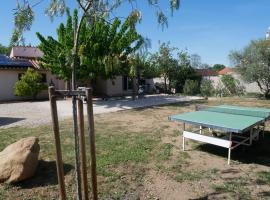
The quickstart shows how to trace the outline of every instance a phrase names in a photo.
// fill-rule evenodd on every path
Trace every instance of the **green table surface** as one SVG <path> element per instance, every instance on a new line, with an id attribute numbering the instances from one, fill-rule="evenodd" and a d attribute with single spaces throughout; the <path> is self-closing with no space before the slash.
<path id="1" fill-rule="evenodd" d="M 229 132 L 241 133 L 251 128 L 251 127 L 264 121 L 267 117 L 263 118 L 261 117 L 249 116 L 233 114 L 214 112 L 205 111 L 201 110 L 203 111 L 196 111 L 170 116 L 169 119 L 173 121 L 180 121 L 185 123 L 199 125 L 205 127 L 213 128 L 218 129 L 222 131 Z M 224 108 L 247 110 L 259 111 L 267 113 L 269 118 L 270 113 L 270 109 L 259 108 L 251 107 L 236 106 L 226 105 L 217 106 L 217 107 Z"/>

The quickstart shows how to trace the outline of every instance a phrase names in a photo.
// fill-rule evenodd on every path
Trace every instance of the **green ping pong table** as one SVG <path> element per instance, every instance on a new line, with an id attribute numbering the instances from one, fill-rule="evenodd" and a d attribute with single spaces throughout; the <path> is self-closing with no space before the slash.
<path id="1" fill-rule="evenodd" d="M 230 164 L 231 150 L 241 145 L 245 145 L 250 146 L 254 140 L 258 140 L 261 132 L 264 137 L 265 122 L 270 119 L 270 109 L 261 108 L 253 107 L 248 107 L 228 105 L 221 105 L 219 106 L 196 106 L 196 111 L 170 116 L 168 120 L 174 121 L 183 122 L 183 150 L 185 150 L 185 139 L 190 139 L 223 147 L 228 149 L 228 164 Z M 186 127 L 185 124 L 189 124 L 194 125 L 199 127 L 199 129 L 194 131 L 186 131 Z M 206 135 L 204 129 L 208 129 L 212 136 Z M 222 138 L 215 133 L 218 131 L 223 133 Z"/>

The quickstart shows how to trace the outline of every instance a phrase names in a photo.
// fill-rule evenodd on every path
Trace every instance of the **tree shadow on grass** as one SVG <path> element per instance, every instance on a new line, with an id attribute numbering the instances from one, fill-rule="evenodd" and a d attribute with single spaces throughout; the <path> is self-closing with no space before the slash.
<path id="1" fill-rule="evenodd" d="M 56 185 L 58 184 L 57 175 L 56 162 L 54 161 L 49 161 L 39 160 L 39 162 L 35 175 L 31 178 L 27 180 L 22 181 L 14 185 L 24 189 L 46 186 L 51 185 Z M 64 172 L 65 175 L 69 172 L 74 168 L 72 165 L 68 164 L 63 164 Z"/>
<path id="2" fill-rule="evenodd" d="M 253 144 L 250 146 L 240 146 L 233 150 L 232 151 L 231 155 L 231 159 L 232 161 L 236 161 L 247 164 L 253 163 L 270 167 L 270 150 L 269 146 L 270 142 L 270 131 L 265 131 L 265 136 L 264 138 L 260 137 L 259 141 L 253 141 Z M 224 148 L 213 145 L 207 144 L 202 144 L 197 147 L 198 149 L 199 150 L 212 154 L 220 156 L 226 158 L 228 157 L 228 150 Z"/>

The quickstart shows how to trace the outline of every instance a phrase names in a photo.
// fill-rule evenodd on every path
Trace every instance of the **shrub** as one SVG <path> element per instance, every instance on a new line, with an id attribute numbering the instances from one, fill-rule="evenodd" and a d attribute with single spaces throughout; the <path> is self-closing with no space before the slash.
<path id="1" fill-rule="evenodd" d="M 240 81 L 236 79 L 231 75 L 230 74 L 226 74 L 221 77 L 221 79 L 222 83 L 230 95 L 239 95 L 239 96 L 244 94 L 244 88 L 241 84 L 240 86 Z"/>
<path id="2" fill-rule="evenodd" d="M 14 94 L 17 96 L 23 96 L 32 97 L 34 100 L 38 94 L 39 93 L 43 90 L 46 89 L 46 85 L 42 83 L 41 82 L 41 75 L 37 72 L 30 68 L 29 67 L 25 74 L 21 77 L 21 80 L 17 81 L 14 87 Z"/>
<path id="3" fill-rule="evenodd" d="M 183 92 L 187 95 L 195 95 L 199 93 L 199 85 L 198 81 L 194 80 L 188 80 L 190 79 L 186 80 L 184 85 Z"/>
<path id="4" fill-rule="evenodd" d="M 215 95 L 220 97 L 224 97 L 229 96 L 229 91 L 226 89 L 221 81 L 219 81 L 215 89 Z"/>
<path id="5" fill-rule="evenodd" d="M 203 79 L 205 80 L 202 80 L 200 88 L 200 92 L 202 95 L 202 96 L 206 97 L 211 96 L 213 95 L 215 90 L 213 86 L 212 81 L 207 79 Z"/>

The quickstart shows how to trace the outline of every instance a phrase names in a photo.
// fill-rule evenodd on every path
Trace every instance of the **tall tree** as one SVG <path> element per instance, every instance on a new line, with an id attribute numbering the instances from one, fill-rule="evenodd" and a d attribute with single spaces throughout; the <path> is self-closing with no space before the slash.
<path id="1" fill-rule="evenodd" d="M 239 72 L 244 80 L 250 83 L 252 82 L 256 82 L 261 91 L 264 95 L 265 97 L 269 97 L 270 91 L 270 40 L 255 40 L 250 42 L 250 44 L 241 51 L 233 51 L 229 56 L 231 60 L 236 66 L 236 68 Z"/>
<path id="2" fill-rule="evenodd" d="M 154 53 L 151 57 L 151 61 L 153 65 L 155 65 L 158 69 L 160 75 L 164 80 L 164 86 L 165 92 L 168 92 L 170 90 L 171 78 L 172 72 L 177 64 L 177 60 L 173 58 L 173 52 L 178 48 L 172 47 L 171 47 L 169 42 L 165 43 L 161 43 L 159 48 L 158 52 Z"/>
<path id="3" fill-rule="evenodd" d="M 173 70 L 172 69 L 171 80 L 172 84 L 176 91 L 177 92 L 182 92 L 184 87 L 184 85 L 187 79 L 192 80 L 197 80 L 199 81 L 200 79 L 196 74 L 195 68 L 193 67 L 191 63 L 191 59 L 187 51 L 181 51 L 176 55 L 178 55 L 177 66 L 176 64 Z"/>

